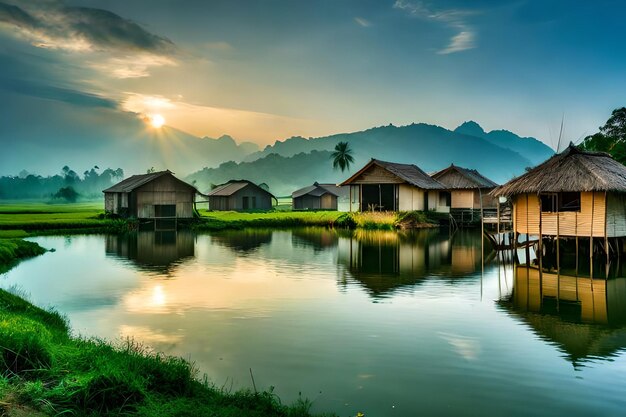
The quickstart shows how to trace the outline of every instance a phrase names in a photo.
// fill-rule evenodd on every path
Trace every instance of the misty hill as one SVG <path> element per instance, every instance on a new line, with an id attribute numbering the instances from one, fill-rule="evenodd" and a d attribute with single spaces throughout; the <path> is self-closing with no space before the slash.
<path id="1" fill-rule="evenodd" d="M 378 127 L 359 132 L 340 134 L 317 138 L 292 137 L 284 141 L 276 141 L 274 145 L 269 145 L 262 151 L 249 156 L 244 160 L 249 161 L 274 153 L 284 156 L 290 156 L 303 152 L 310 152 L 314 150 L 331 150 L 340 141 L 349 142 L 352 148 L 363 157 L 377 156 L 381 159 L 387 159 L 398 162 L 420 162 L 419 154 L 407 158 L 407 152 L 416 152 L 420 154 L 426 150 L 430 155 L 421 162 L 426 170 L 438 169 L 443 160 L 477 168 L 472 161 L 475 157 L 480 157 L 485 145 L 490 143 L 491 156 L 497 157 L 502 150 L 514 151 L 527 161 L 527 166 L 536 164 L 546 159 L 554 153 L 551 148 L 534 138 L 523 138 L 504 130 L 486 133 L 476 122 L 466 122 L 453 131 L 441 127 L 421 123 L 398 127 L 392 125 Z M 442 146 L 459 156 L 455 159 L 451 159 L 439 154 Z M 508 179 L 511 172 L 519 172 L 515 169 L 496 174 Z M 427 163 L 434 157 L 432 168 Z M 450 150 L 450 145 L 462 147 Z M 476 143 L 480 148 L 472 148 Z M 379 155 L 382 150 L 385 156 Z M 476 142 L 476 138 L 483 140 Z"/>
<path id="2" fill-rule="evenodd" d="M 509 132 L 492 132 L 487 134 L 477 125 L 465 125 L 460 131 L 469 128 L 475 128 L 471 135 L 448 130 L 438 126 L 423 124 L 414 124 L 402 127 L 387 126 L 370 129 L 365 131 L 310 139 L 294 137 L 267 147 L 261 152 L 250 155 L 244 164 L 228 164 L 212 170 L 205 170 L 191 177 L 204 184 L 225 182 L 230 179 L 244 178 L 257 182 L 267 182 L 274 193 L 289 194 L 296 189 L 316 181 L 327 181 L 334 182 L 347 178 L 349 172 L 342 175 L 333 170 L 329 159 L 324 160 L 319 152 L 331 152 L 338 142 L 347 141 L 354 152 L 355 162 L 350 172 L 353 172 L 372 158 L 404 163 L 414 163 L 427 172 L 439 170 L 452 163 L 465 167 L 477 169 L 498 183 L 504 183 L 516 175 L 523 173 L 525 168 L 532 166 L 552 155 L 551 149 L 541 143 L 535 144 L 535 139 L 523 139 Z M 284 164 L 297 154 L 299 167 L 293 174 L 285 172 L 282 176 L 265 171 L 271 169 L 283 172 L 283 165 L 269 168 L 268 161 Z M 496 146 L 493 142 L 499 138 L 508 146 Z M 509 147 L 520 149 L 521 154 Z M 526 146 L 524 141 L 528 141 L 532 145 Z"/>
<path id="3" fill-rule="evenodd" d="M 487 133 L 483 129 L 479 124 L 473 121 L 469 121 L 462 124 L 454 130 L 454 132 L 470 136 L 482 138 L 497 146 L 513 150 L 529 160 L 535 165 L 549 158 L 555 152 L 539 140 L 531 137 L 521 137 L 507 130 L 494 130 Z"/>
<path id="4" fill-rule="evenodd" d="M 257 160 L 240 163 L 229 162 L 212 169 L 204 169 L 187 177 L 189 181 L 196 181 L 201 190 L 208 191 L 210 184 L 219 184 L 232 179 L 247 179 L 257 183 L 266 182 L 275 195 L 290 195 L 294 190 L 313 183 L 314 181 L 336 183 L 346 179 L 373 157 L 384 160 L 403 163 L 413 163 L 428 172 L 439 170 L 453 163 L 465 167 L 478 169 L 483 174 L 499 183 L 504 183 L 514 176 L 523 173 L 525 168 L 534 165 L 530 160 L 511 150 L 496 146 L 484 138 L 457 133 L 435 126 L 421 124 L 402 127 L 389 126 L 371 129 L 367 131 L 308 140 L 300 138 L 292 139 L 274 145 L 257 154 L 263 156 Z M 333 169 L 330 157 L 332 149 L 338 141 L 348 141 L 354 153 L 355 162 L 349 171 L 342 173 Z M 313 150 L 308 153 L 302 152 L 292 156 L 286 156 L 275 153 L 263 155 L 268 150 L 280 150 L 288 155 L 294 148 L 311 147 L 319 147 L 323 145 L 327 148 L 323 151 Z"/>
<path id="5" fill-rule="evenodd" d="M 346 175 L 332 169 L 332 164 L 330 160 L 331 152 L 327 151 L 313 151 L 309 153 L 301 153 L 290 157 L 286 157 L 275 154 L 271 154 L 251 162 L 244 162 L 240 163 L 228 162 L 222 164 L 216 168 L 205 168 L 185 178 L 188 182 L 192 183 L 202 192 L 208 192 L 212 185 L 222 184 L 232 179 L 249 179 L 257 184 L 266 183 L 269 187 L 271 192 L 277 196 L 287 196 L 297 189 L 315 182 L 337 183 Z"/>
<path id="6" fill-rule="evenodd" d="M 180 175 L 186 175 L 203 167 L 217 166 L 224 161 L 241 161 L 247 155 L 259 149 L 255 143 L 238 144 L 228 135 L 216 139 L 198 137 L 167 126 L 157 130 L 148 126 L 134 114 L 107 108 L 85 108 L 62 102 L 21 96 L 16 96 L 11 101 L 11 108 L 0 113 L 0 144 L 9 152 L 0 152 L 0 175 L 15 175 L 23 169 L 43 175 L 57 174 L 61 166 L 68 165 L 81 172 L 95 165 L 120 167 L 128 174 L 141 173 L 152 167 L 159 170 L 168 168 Z M 20 108 L 37 108 L 36 114 L 13 110 Z"/>

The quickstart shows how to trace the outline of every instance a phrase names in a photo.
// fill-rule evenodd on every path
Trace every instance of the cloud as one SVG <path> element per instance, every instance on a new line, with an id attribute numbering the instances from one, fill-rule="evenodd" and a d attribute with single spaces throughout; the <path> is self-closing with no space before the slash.
<path id="1" fill-rule="evenodd" d="M 357 24 L 363 27 L 370 27 L 371 25 L 371 23 L 367 20 L 363 18 L 359 17 L 355 17 L 354 20 Z"/>
<path id="2" fill-rule="evenodd" d="M 17 28 L 22 36 L 26 38 L 35 46 L 44 48 L 69 50 L 74 51 L 139 51 L 157 54 L 172 54 L 175 50 L 175 46 L 169 39 L 150 33 L 137 24 L 106 10 L 82 7 L 63 7 L 49 3 L 26 9 L 0 2 L 0 23 Z"/>
<path id="3" fill-rule="evenodd" d="M 89 63 L 90 67 L 100 71 L 114 78 L 122 79 L 146 77 L 150 75 L 149 69 L 153 67 L 170 66 L 176 66 L 177 62 L 169 57 L 149 54 L 140 54 L 135 56 L 113 57 L 101 62 L 95 62 Z"/>
<path id="4" fill-rule="evenodd" d="M 115 109 L 119 106 L 116 101 L 91 93 L 68 88 L 64 88 L 41 84 L 36 82 L 16 79 L 4 79 L 0 78 L 0 89 L 10 92 L 28 96 L 64 102 L 82 107 L 99 107 L 104 108 Z"/>
<path id="5" fill-rule="evenodd" d="M 448 45 L 436 53 L 441 54 L 449 54 L 475 48 L 476 46 L 476 34 L 472 27 L 466 23 L 467 18 L 478 13 L 474 11 L 455 9 L 449 9 L 438 11 L 432 11 L 423 1 L 415 1 L 397 0 L 392 7 L 404 11 L 413 17 L 441 22 L 443 24 L 459 32 L 451 38 Z"/>

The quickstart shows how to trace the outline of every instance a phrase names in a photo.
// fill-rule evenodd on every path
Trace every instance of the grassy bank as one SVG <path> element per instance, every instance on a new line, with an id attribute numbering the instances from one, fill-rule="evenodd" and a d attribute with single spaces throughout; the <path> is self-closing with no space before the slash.
<path id="1" fill-rule="evenodd" d="M 389 230 L 407 228 L 431 227 L 438 223 L 440 215 L 436 213 L 412 212 L 397 213 L 383 212 L 348 213 L 333 211 L 305 211 L 301 212 L 287 211 L 252 212 L 215 212 L 199 210 L 200 218 L 188 223 L 197 231 L 211 231 L 260 227 L 271 228 L 310 226 L 356 228 Z M 119 233 L 136 229 L 136 224 L 131 221 L 107 218 L 101 205 L 96 203 L 62 204 L 13 203 L 0 205 L 0 237 L 23 237 L 31 235 L 85 233 Z"/>
<path id="2" fill-rule="evenodd" d="M 68 322 L 56 312 L 43 310 L 15 295 L 0 289 L 0 416 L 86 415 L 85 416 L 308 416 L 309 402 L 301 400 L 290 406 L 283 405 L 271 392 L 256 393 L 248 391 L 226 392 L 199 378 L 192 364 L 182 359 L 155 353 L 131 340 L 115 345 L 99 340 L 87 340 L 70 336 Z M 2 262 L 13 263 L 19 259 L 44 252 L 36 243 L 4 239 L 0 243 Z"/>

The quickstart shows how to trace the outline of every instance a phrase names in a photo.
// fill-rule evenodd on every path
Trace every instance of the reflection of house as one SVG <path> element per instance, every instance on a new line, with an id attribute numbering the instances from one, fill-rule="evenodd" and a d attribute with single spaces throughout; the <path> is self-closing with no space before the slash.
<path id="1" fill-rule="evenodd" d="M 217 186 L 208 193 L 210 210 L 226 211 L 231 210 L 239 211 L 254 210 L 268 210 L 272 208 L 272 199 L 276 199 L 270 192 L 247 180 L 232 180 L 224 184 Z"/>
<path id="2" fill-rule="evenodd" d="M 257 249 L 263 245 L 269 244 L 272 240 L 273 230 L 267 229 L 251 228 L 253 229 L 235 230 L 231 230 L 213 233 L 210 240 L 238 252 L 249 252 Z"/>
<path id="3" fill-rule="evenodd" d="M 348 187 L 340 187 L 334 184 L 320 184 L 316 182 L 313 185 L 302 188 L 292 193 L 292 206 L 294 210 L 338 210 L 338 202 L 341 200 L 347 200 L 349 196 L 349 191 Z"/>
<path id="4" fill-rule="evenodd" d="M 433 228 L 409 233 L 400 233 L 388 231 L 367 231 L 357 230 L 351 238 L 338 238 L 338 261 L 348 266 L 351 276 L 367 289 L 373 296 L 378 297 L 402 287 L 409 287 L 416 284 L 428 276 L 438 276 L 450 278 L 470 276 L 480 268 L 480 234 L 460 230 L 451 241 L 449 236 Z"/>
<path id="5" fill-rule="evenodd" d="M 377 210 L 396 211 L 433 210 L 444 212 L 449 211 L 449 195 L 444 185 L 433 179 L 415 165 L 392 163 L 373 159 L 368 163 L 340 186 L 350 186 L 350 211 L 357 211 Z"/>
<path id="6" fill-rule="evenodd" d="M 450 192 L 451 200 L 450 205 L 452 215 L 455 211 L 464 210 L 472 210 L 471 214 L 474 215 L 474 210 L 479 217 L 481 208 L 495 208 L 497 204 L 497 198 L 487 195 L 497 184 L 482 175 L 476 170 L 459 167 L 453 164 L 446 168 L 431 175 L 432 177 L 447 187 Z"/>
<path id="7" fill-rule="evenodd" d="M 517 233 L 548 236 L 620 237 L 626 235 L 626 167 L 613 159 L 608 154 L 583 151 L 571 145 L 566 150 L 543 163 L 521 176 L 494 190 L 492 194 L 496 196 L 506 196 L 512 198 L 514 208 L 513 213 L 513 227 Z"/>
<path id="8" fill-rule="evenodd" d="M 145 219 L 174 218 L 192 218 L 194 214 L 194 203 L 197 190 L 192 186 L 176 178 L 170 170 L 140 175 L 134 175 L 103 191 L 105 198 L 105 210 L 109 212 L 124 216 Z"/>
<path id="9" fill-rule="evenodd" d="M 173 265 L 184 259 L 195 256 L 195 237 L 190 231 L 163 231 L 159 232 L 151 231 L 140 231 L 132 234 L 114 235 L 107 235 L 105 245 L 106 254 L 132 260 L 139 268 L 147 270 L 165 272 Z"/>
<path id="10" fill-rule="evenodd" d="M 581 359 L 593 357 L 609 357 L 617 351 L 626 347 L 626 330 L 616 327 L 626 325 L 626 278 L 619 278 L 604 280 L 552 274 L 544 272 L 540 275 L 537 268 L 523 266 L 516 266 L 513 291 L 510 301 L 502 304 L 508 307 L 545 339 L 553 341 L 568 354 L 569 358 L 574 362 Z"/>

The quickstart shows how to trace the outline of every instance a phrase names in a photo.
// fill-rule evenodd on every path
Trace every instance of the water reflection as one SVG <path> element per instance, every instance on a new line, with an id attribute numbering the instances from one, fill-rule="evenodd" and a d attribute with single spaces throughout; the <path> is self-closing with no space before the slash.
<path id="1" fill-rule="evenodd" d="M 105 255 L 130 260 L 140 270 L 161 273 L 169 273 L 174 266 L 178 265 L 187 259 L 195 257 L 195 238 L 193 233 L 189 231 L 140 231 L 136 233 L 117 235 L 105 235 Z"/>
<path id="2" fill-rule="evenodd" d="M 512 294 L 500 303 L 522 321 L 528 325 L 541 337 L 554 343 L 564 351 L 568 359 L 575 365 L 591 358 L 610 358 L 618 351 L 626 348 L 626 278 L 594 279 L 546 272 L 540 273 L 539 268 L 519 265 L 514 268 L 514 284 Z"/>
<path id="3" fill-rule="evenodd" d="M 348 267 L 352 277 L 362 284 L 374 298 L 387 297 L 399 288 L 413 286 L 422 282 L 423 278 L 434 275 L 451 279 L 468 277 L 481 269 L 481 247 L 480 234 L 465 230 L 461 230 L 451 236 L 446 231 L 442 232 L 438 229 L 427 229 L 410 232 L 378 231 L 366 231 L 358 230 L 350 237 L 340 239 L 338 246 L 338 261 Z"/>
<path id="4" fill-rule="evenodd" d="M 269 229 L 244 229 L 242 230 L 231 230 L 223 232 L 217 232 L 212 235 L 212 241 L 220 245 L 231 249 L 236 252 L 245 253 L 251 252 L 258 249 L 264 245 L 269 245 L 272 241 L 273 230 Z"/>

